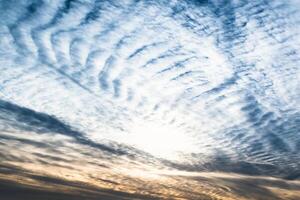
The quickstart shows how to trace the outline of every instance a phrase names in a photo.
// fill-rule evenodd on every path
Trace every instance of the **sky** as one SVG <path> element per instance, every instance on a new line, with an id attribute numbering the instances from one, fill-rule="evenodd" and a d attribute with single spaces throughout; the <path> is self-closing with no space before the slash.
<path id="1" fill-rule="evenodd" d="M 300 1 L 296 0 L 167 0 L 0 0 L 0 199 L 10 200 L 37 199 L 55 200 L 82 199 L 129 199 L 246 200 L 250 199 L 273 200 L 298 200 L 300 196 L 300 62 Z"/>

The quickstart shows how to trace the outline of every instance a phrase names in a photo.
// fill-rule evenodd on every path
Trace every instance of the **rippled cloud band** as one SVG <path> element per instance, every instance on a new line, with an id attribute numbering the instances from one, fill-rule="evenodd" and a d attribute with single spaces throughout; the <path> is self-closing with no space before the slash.
<path id="1" fill-rule="evenodd" d="M 296 0 L 253 0 L 196 0 L 160 0 L 0 0 L 0 198 L 15 200 L 27 198 L 32 199 L 198 199 L 284 199 L 297 200 L 300 196 L 300 52 L 300 3 Z"/>

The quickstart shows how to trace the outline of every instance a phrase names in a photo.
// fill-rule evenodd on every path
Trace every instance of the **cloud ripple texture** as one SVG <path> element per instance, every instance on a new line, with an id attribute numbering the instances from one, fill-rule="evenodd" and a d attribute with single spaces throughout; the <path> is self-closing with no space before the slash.
<path id="1" fill-rule="evenodd" d="M 32 195 L 31 199 L 40 198 L 43 190 L 50 199 L 77 199 L 211 199 L 297 199 L 300 191 L 300 39 L 300 2 L 296 0 L 253 0 L 156 0 L 0 0 L 0 177 L 1 193 L 8 199 L 22 199 L 20 195 Z M 14 186 L 13 182 L 27 189 L 21 190 Z M 10 187 L 19 192 L 12 195 Z M 53 188 L 59 188 L 56 194 Z"/>

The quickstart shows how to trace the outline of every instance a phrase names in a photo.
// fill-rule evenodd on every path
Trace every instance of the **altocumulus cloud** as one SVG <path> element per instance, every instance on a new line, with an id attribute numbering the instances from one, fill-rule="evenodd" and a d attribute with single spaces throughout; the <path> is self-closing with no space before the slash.
<path id="1" fill-rule="evenodd" d="M 0 195 L 8 199 L 21 199 L 24 195 L 31 199 L 165 199 L 299 199 L 300 157 L 300 84 L 299 31 L 300 3 L 295 0 L 252 1 L 216 0 L 196 1 L 160 0 L 156 1 L 114 0 L 16 1 L 0 0 L 0 185 Z"/>

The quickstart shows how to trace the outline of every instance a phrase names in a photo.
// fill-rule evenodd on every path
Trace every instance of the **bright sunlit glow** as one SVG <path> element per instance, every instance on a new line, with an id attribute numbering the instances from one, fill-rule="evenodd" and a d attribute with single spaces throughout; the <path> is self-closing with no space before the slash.
<path id="1" fill-rule="evenodd" d="M 158 122 L 143 122 L 135 124 L 132 128 L 128 136 L 128 142 L 140 149 L 159 157 L 171 159 L 178 159 L 179 153 L 184 152 L 184 153 L 193 152 L 195 148 L 190 137 L 182 130 L 180 128 L 169 125 L 162 124 Z"/>

